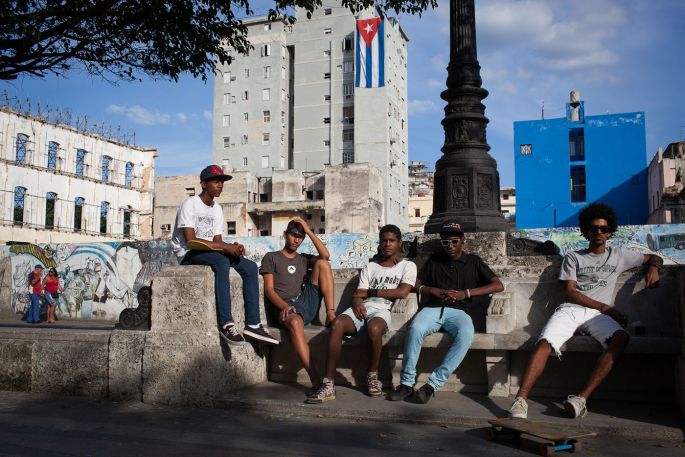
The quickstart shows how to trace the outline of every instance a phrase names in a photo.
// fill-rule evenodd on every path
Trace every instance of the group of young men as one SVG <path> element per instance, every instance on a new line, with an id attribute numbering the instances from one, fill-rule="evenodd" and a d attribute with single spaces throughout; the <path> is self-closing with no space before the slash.
<path id="1" fill-rule="evenodd" d="M 244 247 L 237 243 L 230 244 L 222 241 L 224 219 L 221 207 L 213 200 L 222 193 L 224 182 L 232 178 L 213 164 L 205 168 L 200 175 L 202 193 L 184 200 L 178 211 L 172 241 L 180 264 L 209 265 L 215 273 L 215 288 L 220 335 L 232 344 L 245 344 L 245 337 L 278 345 L 260 321 L 258 274 L 263 276 L 265 298 L 276 321 L 290 332 L 293 347 L 312 383 L 304 402 L 315 404 L 336 399 L 334 380 L 344 338 L 355 335 L 364 329 L 368 337 L 368 365 L 366 384 L 368 396 L 382 396 L 383 392 L 378 376 L 383 336 L 391 326 L 391 308 L 395 300 L 405 298 L 413 290 L 419 294 L 420 309 L 408 324 L 400 383 L 387 397 L 390 401 L 406 400 L 425 405 L 461 363 L 473 340 L 474 328 L 469 312 L 474 297 L 490 295 L 505 290 L 502 282 L 480 257 L 463 251 L 464 233 L 458 221 L 447 220 L 440 229 L 441 251 L 429 258 L 418 273 L 415 263 L 399 257 L 402 242 L 400 228 L 388 224 L 379 231 L 379 254 L 362 269 L 351 307 L 336 316 L 333 279 L 328 249 L 301 217 L 291 220 L 285 229 L 283 249 L 265 254 L 260 267 L 244 256 Z M 617 229 L 616 215 L 608 205 L 591 204 L 581 212 L 579 219 L 582 234 L 589 242 L 589 248 L 565 255 L 559 279 L 564 283 L 566 301 L 557 308 L 542 331 L 524 373 L 520 389 L 509 412 L 510 417 L 527 418 L 527 398 L 551 354 L 561 356 L 560 348 L 577 331 L 589 334 L 599 341 L 605 348 L 583 390 L 567 398 L 563 406 L 572 418 L 587 414 L 586 400 L 608 374 L 627 345 L 626 318 L 610 305 L 617 278 L 624 270 L 647 264 L 646 287 L 657 287 L 663 262 L 660 257 L 607 246 L 607 241 Z M 434 332 L 447 332 L 453 339 L 445 356 L 422 387 L 415 390 L 417 363 L 424 339 Z M 321 377 L 311 359 L 304 329 L 317 315 L 322 301 L 326 311 L 325 325 L 330 327 L 325 372 Z M 228 277 L 231 266 L 242 276 L 247 323 L 241 334 L 232 319 Z M 301 254 L 297 250 L 307 236 L 319 255 Z M 188 242 L 201 239 L 206 250 L 189 249 Z"/>

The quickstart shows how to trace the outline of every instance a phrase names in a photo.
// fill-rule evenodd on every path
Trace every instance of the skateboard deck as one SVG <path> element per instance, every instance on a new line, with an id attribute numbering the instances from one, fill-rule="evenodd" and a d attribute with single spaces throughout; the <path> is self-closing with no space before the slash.
<path id="1" fill-rule="evenodd" d="M 546 456 L 550 455 L 556 452 L 563 451 L 575 452 L 581 450 L 581 445 L 578 439 L 586 437 L 597 436 L 595 432 L 579 430 L 573 427 L 568 427 L 563 425 L 517 418 L 500 418 L 488 420 L 492 427 L 486 430 L 486 437 L 490 440 L 494 440 L 501 434 L 511 434 L 518 436 L 524 434 L 539 438 L 546 442 L 540 443 L 539 451 L 541 455 Z"/>
<path id="2" fill-rule="evenodd" d="M 220 251 L 223 249 L 219 249 L 211 247 L 207 241 L 195 239 L 187 242 L 188 248 L 192 250 L 205 251 Z"/>

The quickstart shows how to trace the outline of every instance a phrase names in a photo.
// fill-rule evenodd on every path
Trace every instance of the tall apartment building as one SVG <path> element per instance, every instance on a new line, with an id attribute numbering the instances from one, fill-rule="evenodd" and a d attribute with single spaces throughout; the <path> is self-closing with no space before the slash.
<path id="1" fill-rule="evenodd" d="M 17 112 L 6 107 L 0 107 L 0 242 L 15 241 L 38 243 L 53 243 L 150 239 L 152 235 L 152 188 L 156 149 L 142 148 L 111 140 L 91 132 L 58 123 L 53 123 L 44 118 Z"/>
<path id="2" fill-rule="evenodd" d="M 248 171 L 258 177 L 272 177 L 274 170 L 293 169 L 305 172 L 322 172 L 327 165 L 333 166 L 349 163 L 369 163 L 380 170 L 384 188 L 382 218 L 381 223 L 393 223 L 406 230 L 408 211 L 407 166 L 408 160 L 407 37 L 395 19 L 384 19 L 384 64 L 385 86 L 371 89 L 355 87 L 356 17 L 335 1 L 327 0 L 308 19 L 304 10 L 296 11 L 297 22 L 291 25 L 282 20 L 269 22 L 265 16 L 247 20 L 248 36 L 254 48 L 247 56 L 237 55 L 231 64 L 220 67 L 214 83 L 213 161 L 229 171 Z M 361 18 L 371 17 L 369 13 L 361 13 Z"/>

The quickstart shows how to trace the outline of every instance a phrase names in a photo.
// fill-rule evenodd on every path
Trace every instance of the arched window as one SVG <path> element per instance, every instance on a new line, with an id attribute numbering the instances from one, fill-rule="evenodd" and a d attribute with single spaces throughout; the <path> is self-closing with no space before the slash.
<path id="1" fill-rule="evenodd" d="M 132 208 L 129 206 L 123 209 L 123 234 L 126 238 L 131 236 L 131 222 Z"/>
<path id="2" fill-rule="evenodd" d="M 57 198 L 57 194 L 53 192 L 48 192 L 46 195 L 45 220 L 45 227 L 48 229 L 53 229 L 55 220 L 55 210 Z"/>
<path id="3" fill-rule="evenodd" d="M 101 201 L 100 212 L 100 233 L 102 234 L 106 234 L 107 232 L 107 222 L 109 207 L 110 206 L 109 202 L 103 201 L 102 203 Z"/>
<path id="4" fill-rule="evenodd" d="M 25 163 L 27 154 L 27 149 L 28 141 L 29 137 L 25 134 L 19 133 L 16 140 L 16 163 L 21 164 Z"/>
<path id="5" fill-rule="evenodd" d="M 110 165 L 112 160 L 112 158 L 108 156 L 102 156 L 101 177 L 102 181 L 105 182 L 109 182 L 110 169 Z"/>
<path id="6" fill-rule="evenodd" d="M 84 175 L 85 163 L 85 159 L 86 151 L 83 149 L 77 149 L 76 151 L 75 174 L 78 176 L 82 176 Z"/>
<path id="7" fill-rule="evenodd" d="M 22 225 L 24 221 L 24 215 L 25 197 L 27 189 L 20 186 L 16 186 L 14 192 L 14 201 L 13 220 L 15 225 Z"/>
<path id="8" fill-rule="evenodd" d="M 82 218 L 83 214 L 84 198 L 80 197 L 76 197 L 75 201 L 74 214 L 74 231 L 77 232 L 82 230 Z"/>
<path id="9" fill-rule="evenodd" d="M 133 168 L 134 166 L 132 162 L 127 162 L 125 166 L 125 186 L 130 187 L 132 186 L 133 176 Z"/>
<path id="10" fill-rule="evenodd" d="M 51 141 L 48 143 L 48 147 L 47 168 L 50 170 L 55 170 L 57 167 L 57 158 L 59 146 L 58 142 Z"/>

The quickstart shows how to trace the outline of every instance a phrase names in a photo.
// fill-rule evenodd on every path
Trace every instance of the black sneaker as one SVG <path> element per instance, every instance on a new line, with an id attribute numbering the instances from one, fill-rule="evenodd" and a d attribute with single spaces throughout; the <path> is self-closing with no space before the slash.
<path id="1" fill-rule="evenodd" d="M 260 323 L 258 328 L 254 328 L 246 326 L 243 332 L 245 336 L 246 336 L 252 339 L 262 341 L 271 344 L 278 345 L 279 341 L 272 337 L 266 328 L 265 329 Z"/>
<path id="2" fill-rule="evenodd" d="M 401 384 L 396 387 L 397 388 L 388 395 L 388 400 L 393 401 L 400 401 L 411 395 L 413 393 L 413 389 L 411 387 Z"/>
<path id="3" fill-rule="evenodd" d="M 219 333 L 229 344 L 236 345 L 241 345 L 246 343 L 245 339 L 240 333 L 234 324 L 230 323 L 225 327 L 220 329 Z"/>
<path id="4" fill-rule="evenodd" d="M 415 391 L 411 399 L 413 403 L 425 404 L 435 395 L 435 391 L 433 387 L 428 384 L 424 384 L 421 388 Z"/>

